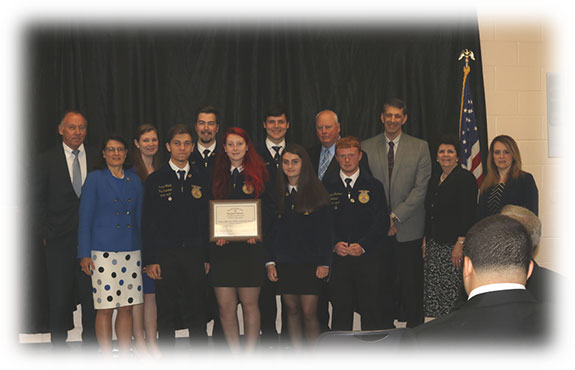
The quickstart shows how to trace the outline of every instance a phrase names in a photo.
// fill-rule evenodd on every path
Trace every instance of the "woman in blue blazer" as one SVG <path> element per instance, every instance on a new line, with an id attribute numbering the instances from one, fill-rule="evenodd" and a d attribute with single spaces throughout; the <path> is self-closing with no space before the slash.
<path id="1" fill-rule="evenodd" d="M 101 152 L 105 162 L 105 168 L 89 173 L 81 192 L 78 255 L 83 272 L 91 276 L 92 280 L 94 306 L 97 311 L 95 327 L 99 345 L 103 353 L 112 354 L 112 317 L 114 309 L 118 309 L 115 327 L 121 353 L 128 353 L 131 345 L 132 321 L 132 306 L 143 303 L 143 295 L 141 269 L 141 239 L 140 235 L 142 188 L 141 182 L 133 172 L 124 170 L 127 148 L 126 140 L 118 136 L 109 136 L 104 140 Z"/>
<path id="2" fill-rule="evenodd" d="M 523 171 L 519 149 L 514 139 L 506 135 L 501 135 L 494 138 L 490 146 L 487 162 L 488 171 L 486 176 L 481 185 L 479 201 L 477 212 L 478 220 L 491 215 L 499 213 L 503 207 L 508 204 L 517 205 L 528 209 L 538 216 L 538 190 L 533 177 L 530 173 Z"/>

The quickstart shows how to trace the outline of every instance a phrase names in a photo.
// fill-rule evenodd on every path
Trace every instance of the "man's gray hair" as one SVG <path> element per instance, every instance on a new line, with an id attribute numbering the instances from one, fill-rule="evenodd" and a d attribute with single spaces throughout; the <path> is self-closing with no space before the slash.
<path id="1" fill-rule="evenodd" d="M 542 229 L 542 224 L 540 220 L 533 212 L 526 208 L 514 205 L 505 205 L 501 211 L 501 214 L 512 218 L 520 222 L 526 229 L 530 235 L 532 240 L 533 246 L 533 254 L 535 251 L 540 242 Z"/>

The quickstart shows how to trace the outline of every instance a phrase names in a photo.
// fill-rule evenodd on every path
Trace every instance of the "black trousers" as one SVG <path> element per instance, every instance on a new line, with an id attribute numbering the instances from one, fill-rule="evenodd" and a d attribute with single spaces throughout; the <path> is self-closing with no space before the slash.
<path id="1" fill-rule="evenodd" d="M 82 342 L 88 344 L 96 344 L 95 325 L 95 318 L 96 314 L 93 303 L 91 277 L 82 272 L 77 255 L 77 243 L 75 235 L 68 235 L 63 237 L 46 241 L 46 250 L 47 276 L 49 299 L 49 314 L 51 341 L 54 345 L 64 345 L 67 338 L 67 331 L 73 327 L 73 312 L 78 301 L 81 305 L 82 333 Z"/>
<path id="2" fill-rule="evenodd" d="M 379 250 L 375 250 L 358 257 L 347 256 L 343 257 L 334 255 L 331 275 L 329 283 L 332 308 L 332 330 L 353 330 L 353 324 L 354 310 L 361 314 L 361 330 L 375 330 L 382 329 L 380 301 L 377 297 L 377 292 L 380 292 L 380 271 L 381 259 Z"/>
<path id="3" fill-rule="evenodd" d="M 180 312 L 183 325 L 188 328 L 190 340 L 199 344 L 207 344 L 206 321 L 206 291 L 207 287 L 204 266 L 204 251 L 200 248 L 164 248 L 158 252 L 158 262 L 160 266 L 162 279 L 156 281 L 156 299 L 158 312 L 157 317 L 158 324 L 159 344 L 164 347 L 173 347 L 175 343 L 175 332 L 177 324 L 177 318 Z"/>
<path id="4" fill-rule="evenodd" d="M 382 324 L 384 328 L 393 327 L 393 319 L 397 317 L 399 321 L 406 321 L 409 328 L 414 327 L 424 322 L 423 303 L 423 272 L 422 239 L 405 242 L 398 242 L 394 236 L 383 250 L 382 257 L 383 268 L 380 275 L 382 288 L 380 298 L 382 306 Z"/>

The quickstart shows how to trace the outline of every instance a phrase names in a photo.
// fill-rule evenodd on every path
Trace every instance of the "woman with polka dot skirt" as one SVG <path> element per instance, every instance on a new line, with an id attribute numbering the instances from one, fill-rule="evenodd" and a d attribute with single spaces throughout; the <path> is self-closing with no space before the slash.
<path id="1" fill-rule="evenodd" d="M 130 352 L 132 333 L 132 306 L 143 303 L 143 295 L 141 269 L 141 241 L 140 232 L 142 189 L 141 181 L 131 172 L 123 170 L 127 152 L 127 142 L 119 136 L 109 136 L 104 140 L 101 151 L 105 164 L 102 169 L 89 173 L 82 189 L 80 208 L 78 256 L 83 272 L 92 277 L 94 307 L 97 311 L 95 324 L 97 337 L 101 352 L 107 354 L 112 354 L 112 314 L 117 309 L 115 329 L 121 354 Z"/>

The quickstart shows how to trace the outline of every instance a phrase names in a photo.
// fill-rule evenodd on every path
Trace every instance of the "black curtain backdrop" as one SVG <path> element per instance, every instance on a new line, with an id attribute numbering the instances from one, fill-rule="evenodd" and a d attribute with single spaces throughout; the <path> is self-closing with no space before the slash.
<path id="1" fill-rule="evenodd" d="M 131 140 L 136 127 L 144 122 L 158 126 L 161 142 L 170 125 L 177 123 L 195 124 L 195 111 L 201 104 L 212 104 L 219 109 L 220 132 L 231 126 L 241 126 L 257 142 L 265 139 L 262 113 L 268 103 L 281 102 L 289 109 L 291 126 L 287 135 L 288 140 L 309 147 L 317 142 L 314 126 L 314 114 L 324 109 L 332 109 L 338 114 L 342 127 L 342 136 L 353 135 L 363 140 L 384 131 L 379 119 L 383 98 L 395 96 L 407 101 L 408 118 L 404 132 L 429 141 L 434 159 L 434 141 L 444 132 L 457 133 L 464 61 L 457 61 L 462 49 L 473 50 L 475 57 L 470 75 L 482 152 L 485 160 L 487 149 L 486 117 L 480 41 L 476 15 L 444 21 L 400 20 L 338 25 L 334 22 L 272 25 L 254 22 L 226 24 L 132 26 L 48 24 L 30 26 L 26 31 L 25 44 L 27 64 L 24 69 L 27 88 L 23 113 L 33 140 L 34 156 L 60 141 L 57 126 L 64 110 L 74 108 L 84 111 L 88 121 L 88 143 L 98 145 L 107 132 L 116 132 Z M 36 237 L 22 252 L 24 282 L 21 332 L 30 333 L 47 331 L 47 299 L 44 282 L 43 253 Z"/>

